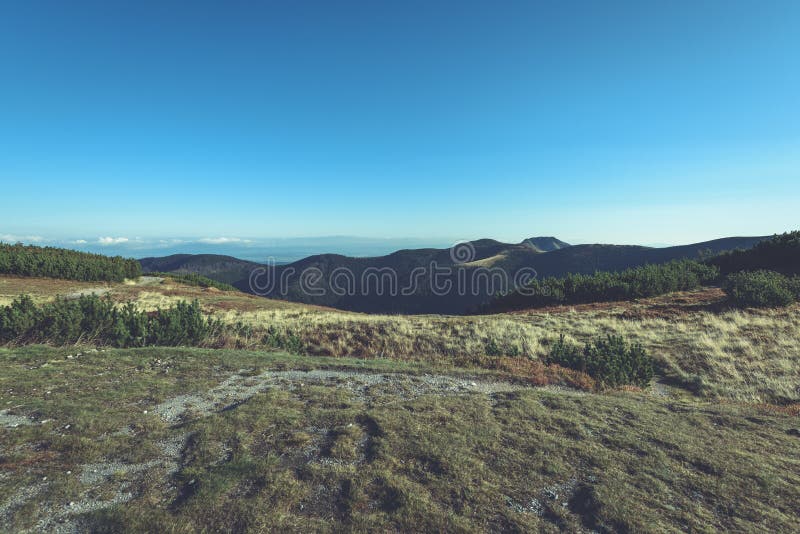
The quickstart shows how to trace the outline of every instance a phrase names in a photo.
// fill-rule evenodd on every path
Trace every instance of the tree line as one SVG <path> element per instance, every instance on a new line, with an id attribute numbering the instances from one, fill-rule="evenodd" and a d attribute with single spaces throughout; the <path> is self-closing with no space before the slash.
<path id="1" fill-rule="evenodd" d="M 793 231 L 782 234 L 776 235 L 769 239 L 760 242 L 750 249 L 739 249 L 722 253 L 706 261 L 710 264 L 719 268 L 722 275 L 726 275 L 742 271 L 768 270 L 787 275 L 800 275 L 800 231 Z"/>
<path id="2" fill-rule="evenodd" d="M 83 281 L 107 281 L 120 282 L 127 278 L 135 278 L 141 275 L 141 266 L 136 260 L 119 256 L 112 257 L 96 254 L 54 247 L 42 247 L 31 245 L 0 243 L 0 274 L 56 278 Z"/>
<path id="3" fill-rule="evenodd" d="M 532 308 L 552 305 L 573 304 L 626 300 L 649 297 L 677 291 L 691 290 L 714 281 L 719 275 L 719 269 L 712 265 L 692 260 L 675 260 L 662 264 L 650 264 L 618 271 L 600 271 L 593 274 L 568 274 L 562 278 L 551 277 L 533 280 L 522 291 L 517 290 L 501 297 L 488 305 L 489 311 L 498 311 L 506 309 Z"/>

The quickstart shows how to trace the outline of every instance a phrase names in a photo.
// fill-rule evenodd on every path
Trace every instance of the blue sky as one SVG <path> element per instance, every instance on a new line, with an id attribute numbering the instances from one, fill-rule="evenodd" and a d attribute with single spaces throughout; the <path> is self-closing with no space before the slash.
<path id="1" fill-rule="evenodd" d="M 800 1 L 693 1 L 665 2 L 344 2 L 5 2 L 0 5 L 0 235 L 99 242 L 191 236 L 206 240 L 343 235 L 383 238 L 460 239 L 488 237 L 515 242 L 533 235 L 554 235 L 571 242 L 686 243 L 730 235 L 761 235 L 797 228 L 800 177 Z"/>

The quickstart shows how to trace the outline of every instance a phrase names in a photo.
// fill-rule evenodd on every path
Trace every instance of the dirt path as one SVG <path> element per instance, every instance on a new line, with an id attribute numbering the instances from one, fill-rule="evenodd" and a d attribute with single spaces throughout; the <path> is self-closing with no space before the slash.
<path id="1" fill-rule="evenodd" d="M 380 387 L 380 394 L 390 393 L 406 398 L 412 398 L 427 394 L 452 395 L 472 392 L 489 394 L 530 389 L 530 385 L 499 381 L 474 380 L 443 375 L 410 375 L 398 373 L 381 374 L 342 370 L 280 371 L 267 371 L 254 376 L 246 374 L 246 370 L 241 370 L 213 389 L 200 393 L 178 396 L 163 402 L 153 408 L 153 412 L 170 424 L 176 424 L 186 419 L 209 415 L 230 409 L 246 401 L 258 393 L 277 387 L 293 391 L 307 384 L 324 384 L 346 389 L 356 394 L 358 398 L 365 400 L 369 397 L 371 388 Z"/>
<path id="2" fill-rule="evenodd" d="M 113 287 L 107 286 L 98 286 L 83 289 L 66 294 L 66 298 L 71 299 L 76 299 L 82 296 L 94 295 L 95 296 L 101 296 L 106 294 L 113 290 Z M 142 276 L 128 284 L 135 287 L 145 287 L 157 285 L 163 281 L 163 277 L 151 276 Z"/>

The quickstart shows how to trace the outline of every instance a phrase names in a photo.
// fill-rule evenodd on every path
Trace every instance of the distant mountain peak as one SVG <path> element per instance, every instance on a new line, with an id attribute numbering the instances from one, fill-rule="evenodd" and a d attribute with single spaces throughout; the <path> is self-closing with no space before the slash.
<path id="1" fill-rule="evenodd" d="M 520 244 L 530 246 L 542 252 L 548 252 L 565 248 L 570 247 L 570 244 L 551 236 L 540 236 L 536 237 L 532 237 L 525 240 Z"/>

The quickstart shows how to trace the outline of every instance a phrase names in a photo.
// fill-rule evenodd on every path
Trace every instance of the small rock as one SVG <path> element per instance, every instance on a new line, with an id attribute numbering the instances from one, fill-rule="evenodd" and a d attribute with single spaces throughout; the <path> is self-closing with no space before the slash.
<path id="1" fill-rule="evenodd" d="M 477 387 L 477 383 L 473 381 L 474 382 L 472 382 L 469 384 L 473 387 Z"/>
<path id="2" fill-rule="evenodd" d="M 145 414 L 148 414 L 148 410 L 144 410 L 143 413 L 143 414 L 147 415 Z"/>

